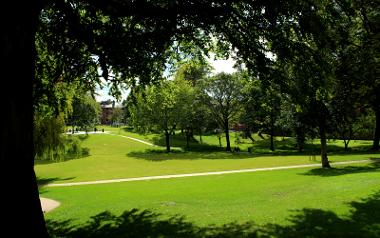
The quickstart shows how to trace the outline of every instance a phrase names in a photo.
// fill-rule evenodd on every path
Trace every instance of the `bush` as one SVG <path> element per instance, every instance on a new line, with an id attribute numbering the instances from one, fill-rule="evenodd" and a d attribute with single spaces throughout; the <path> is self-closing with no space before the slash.
<path id="1" fill-rule="evenodd" d="M 81 140 L 79 137 L 70 135 L 61 135 L 62 138 L 60 139 L 61 143 L 59 146 L 52 147 L 52 146 L 48 147 L 41 153 L 36 154 L 36 155 L 35 159 L 42 160 L 59 161 L 63 161 L 72 159 L 76 159 L 88 156 L 89 154 L 89 149 L 81 146 Z"/>

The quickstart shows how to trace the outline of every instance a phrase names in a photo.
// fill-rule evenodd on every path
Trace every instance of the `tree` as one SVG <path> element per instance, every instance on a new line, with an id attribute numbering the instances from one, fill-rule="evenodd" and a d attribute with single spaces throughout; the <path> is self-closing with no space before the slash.
<path id="1" fill-rule="evenodd" d="M 112 124 L 114 124 L 118 125 L 124 121 L 123 118 L 124 120 L 124 111 L 123 109 L 119 107 L 115 107 L 112 112 L 111 118 Z"/>
<path id="2" fill-rule="evenodd" d="M 175 114 L 177 115 L 177 119 L 176 119 L 178 127 L 185 131 L 186 139 L 186 148 L 189 150 L 190 146 L 189 142 L 193 136 L 194 121 L 195 113 L 195 107 L 194 103 L 195 99 L 195 93 L 194 89 L 191 85 L 191 82 L 178 78 L 176 78 L 173 82 L 177 87 L 175 99 Z"/>
<path id="3" fill-rule="evenodd" d="M 191 60 L 191 61 L 185 63 L 180 66 L 175 75 L 175 79 L 179 79 L 184 80 L 190 82 L 192 87 L 195 87 L 199 81 L 207 76 L 209 76 L 211 72 L 210 67 L 211 66 L 203 62 L 195 60 Z"/>
<path id="4" fill-rule="evenodd" d="M 78 127 L 87 132 L 89 129 L 94 127 L 99 122 L 100 114 L 101 109 L 99 103 L 90 95 L 86 94 L 83 96 L 77 96 L 74 98 L 73 105 L 73 110 L 70 116 L 69 120 L 74 130 L 74 127 Z"/>
<path id="5" fill-rule="evenodd" d="M 280 92 L 276 89 L 276 85 L 273 84 L 268 86 L 264 85 L 262 81 L 255 79 L 246 84 L 244 91 L 244 112 L 241 119 L 246 126 L 246 136 L 250 137 L 253 142 L 253 139 L 250 134 L 257 131 L 261 132 L 263 131 L 270 135 L 270 150 L 274 151 L 274 138 L 276 123 L 276 121 L 280 114 L 281 98 Z"/>
<path id="6" fill-rule="evenodd" d="M 337 77 L 334 90 L 334 95 L 331 101 L 331 108 L 333 124 L 335 128 L 333 132 L 338 138 L 344 141 L 345 150 L 347 151 L 350 140 L 354 137 L 355 129 L 354 130 L 355 125 L 361 114 L 363 114 L 364 108 L 360 108 L 360 102 L 358 102 L 358 96 L 355 92 L 353 82 L 345 77 L 341 78 Z"/>
<path id="7" fill-rule="evenodd" d="M 226 137 L 226 150 L 231 151 L 229 132 L 231 124 L 236 118 L 241 108 L 242 94 L 243 82 L 237 74 L 232 74 L 220 73 L 216 75 L 203 81 L 202 90 L 203 88 L 203 102 L 210 108 L 212 113 L 216 120 L 223 129 L 225 133 Z"/>
<path id="8" fill-rule="evenodd" d="M 176 128 L 178 121 L 178 116 L 177 103 L 176 96 L 177 98 L 178 89 L 177 85 L 172 81 L 164 81 L 159 84 L 147 87 L 143 95 L 140 94 L 135 105 L 131 108 L 131 112 L 132 116 L 133 124 L 142 127 L 152 129 L 150 128 L 154 128 L 159 131 L 163 132 L 165 137 L 166 151 L 170 153 L 170 136 Z"/>
<path id="9" fill-rule="evenodd" d="M 347 4 L 345 9 L 346 23 L 344 26 L 345 32 L 344 36 L 340 41 L 341 48 L 339 54 L 341 64 L 338 67 L 339 76 L 349 80 L 349 84 L 354 86 L 352 92 L 356 97 L 362 108 L 368 106 L 375 112 L 376 121 L 373 136 L 373 143 L 372 150 L 380 150 L 380 85 L 380 73 L 379 64 L 380 40 L 378 36 L 379 28 L 379 17 L 380 5 L 375 1 L 352 1 Z"/>
<path id="10" fill-rule="evenodd" d="M 206 107 L 201 103 L 199 91 L 200 91 L 199 82 L 203 79 L 210 75 L 210 68 L 209 64 L 204 61 L 192 59 L 182 64 L 178 69 L 175 74 L 174 80 L 179 86 L 178 96 L 177 100 L 178 104 L 178 115 L 182 115 L 179 118 L 179 126 L 185 130 L 187 145 L 186 147 L 189 148 L 189 142 L 193 135 L 193 130 L 195 129 L 199 132 L 200 138 L 200 143 L 202 143 L 202 131 L 207 123 L 207 118 L 208 112 Z"/>
<path id="11" fill-rule="evenodd" d="M 279 26 L 271 37 L 270 43 L 270 47 L 275 53 L 277 57 L 276 63 L 279 69 L 283 69 L 281 73 L 286 80 L 278 80 L 278 82 L 286 91 L 291 97 L 294 104 L 297 105 L 299 111 L 307 115 L 307 120 L 303 120 L 309 127 L 318 129 L 320 141 L 322 167 L 329 168 L 330 166 L 327 154 L 327 134 L 331 128 L 331 112 L 330 108 L 335 77 L 337 45 L 340 37 L 336 28 L 336 24 L 343 24 L 344 22 L 339 6 L 334 2 L 322 1 L 313 1 L 300 5 L 299 16 L 296 22 L 290 19 L 286 21 L 279 22 Z"/>

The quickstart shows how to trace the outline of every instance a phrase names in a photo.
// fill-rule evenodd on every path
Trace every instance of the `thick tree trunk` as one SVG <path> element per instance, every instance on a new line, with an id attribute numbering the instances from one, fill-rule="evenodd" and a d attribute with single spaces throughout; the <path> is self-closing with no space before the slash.
<path id="1" fill-rule="evenodd" d="M 325 125 L 323 124 L 322 123 L 319 127 L 320 136 L 321 150 L 321 157 L 322 167 L 325 168 L 329 168 L 332 166 L 330 166 L 327 154 L 327 141 L 326 136 Z"/>
<path id="2" fill-rule="evenodd" d="M 372 149 L 375 150 L 379 150 L 380 148 L 380 143 L 379 145 L 380 139 L 380 108 L 378 108 L 375 112 L 375 117 L 376 123 L 374 136 Z"/>
<path id="3" fill-rule="evenodd" d="M 33 123 L 33 94 L 35 49 L 34 42 L 39 10 L 37 1 L 16 1 L 6 1 L 7 5 L 2 7 L 0 11 L 0 24 L 2 32 L 0 36 L 0 56 L 2 60 L 0 67 L 2 88 L 11 94 L 1 93 L 0 100 L 2 104 L 1 125 L 0 157 L 2 189 L 2 198 L 0 204 L 2 218 L 0 233 L 0 237 L 48 237 L 39 197 L 39 193 L 34 168 Z"/>
<path id="4" fill-rule="evenodd" d="M 225 128 L 223 129 L 225 129 L 226 141 L 226 151 L 231 151 L 230 141 L 229 132 L 229 123 L 227 119 L 224 124 Z"/>
<path id="5" fill-rule="evenodd" d="M 165 136 L 166 150 L 169 154 L 170 151 L 170 135 L 169 131 L 166 130 L 165 132 Z"/>

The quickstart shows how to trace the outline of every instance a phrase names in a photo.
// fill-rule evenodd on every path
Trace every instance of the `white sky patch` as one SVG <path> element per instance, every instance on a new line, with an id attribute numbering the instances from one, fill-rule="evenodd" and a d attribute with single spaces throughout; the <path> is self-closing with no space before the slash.
<path id="1" fill-rule="evenodd" d="M 110 88 L 105 80 L 101 76 L 101 82 L 103 86 L 102 90 L 99 85 L 98 87 L 97 85 L 95 92 L 96 93 L 95 97 L 96 101 L 100 102 L 101 101 L 106 101 L 109 99 L 113 101 L 114 100 L 116 101 L 116 105 L 121 105 L 122 101 L 126 99 L 130 91 L 130 89 L 129 88 L 121 89 L 121 98 L 118 102 L 113 96 L 109 95 L 109 88 Z"/>
<path id="2" fill-rule="evenodd" d="M 236 62 L 235 60 L 230 57 L 227 59 L 215 59 L 215 55 L 214 53 L 210 53 L 210 57 L 207 59 L 210 64 L 213 68 L 212 74 L 215 74 L 223 72 L 226 73 L 232 73 L 237 71 L 235 70 L 237 69 L 233 68 Z"/>
<path id="3" fill-rule="evenodd" d="M 210 63 L 214 69 L 213 70 L 212 72 L 215 74 L 222 72 L 227 73 L 232 73 L 236 71 L 235 67 L 234 69 L 233 67 L 236 62 L 236 61 L 231 58 L 230 58 L 226 60 L 216 60 L 210 61 Z"/>

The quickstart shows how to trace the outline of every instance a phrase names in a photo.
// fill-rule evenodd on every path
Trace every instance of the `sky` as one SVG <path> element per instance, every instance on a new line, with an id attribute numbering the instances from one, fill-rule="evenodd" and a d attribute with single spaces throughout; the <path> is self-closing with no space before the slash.
<path id="1" fill-rule="evenodd" d="M 233 67 L 235 63 L 235 61 L 231 58 L 230 58 L 226 60 L 215 60 L 209 59 L 209 61 L 211 65 L 214 69 L 211 73 L 216 74 L 222 72 L 228 73 L 232 73 L 236 71 Z M 103 89 L 97 88 L 96 93 L 97 95 L 95 97 L 97 101 L 105 101 L 109 99 L 111 100 L 115 100 L 116 101 L 112 96 L 108 95 L 109 89 L 108 87 L 104 86 Z M 122 96 L 120 101 L 115 104 L 121 104 L 122 101 L 126 99 L 130 90 L 128 89 L 126 90 L 122 90 Z"/>

